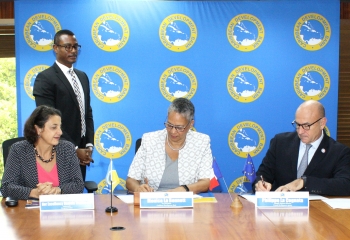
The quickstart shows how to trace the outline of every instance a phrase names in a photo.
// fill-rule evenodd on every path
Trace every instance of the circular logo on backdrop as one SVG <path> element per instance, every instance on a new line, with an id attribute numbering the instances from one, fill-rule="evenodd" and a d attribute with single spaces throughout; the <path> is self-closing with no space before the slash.
<path id="1" fill-rule="evenodd" d="M 227 87 L 228 91 L 232 98 L 240 102 L 245 103 L 254 101 L 260 97 L 264 89 L 264 78 L 262 74 L 259 70 L 254 67 L 248 65 L 244 65 L 236 68 L 231 72 L 228 78 L 227 83 Z"/>
<path id="2" fill-rule="evenodd" d="M 159 84 L 160 89 L 161 93 L 165 98 L 171 102 L 176 98 L 184 97 L 190 99 L 193 97 L 196 92 L 197 88 L 197 80 L 195 75 L 189 68 L 182 66 L 172 66 L 167 69 L 162 73 Z"/>
<path id="3" fill-rule="evenodd" d="M 314 13 L 306 14 L 299 18 L 294 27 L 294 36 L 296 41 L 300 46 L 306 50 L 313 51 L 319 50 L 325 46 L 329 42 L 331 35 L 331 28 L 326 18 L 319 14 Z"/>
<path id="4" fill-rule="evenodd" d="M 38 74 L 44 70 L 50 67 L 51 66 L 45 65 L 37 65 L 30 69 L 26 74 L 24 78 L 24 86 L 26 94 L 33 100 L 35 100 L 34 96 L 33 95 L 33 88 L 35 80 Z"/>
<path id="5" fill-rule="evenodd" d="M 258 48 L 262 43 L 264 39 L 264 27 L 260 20 L 254 16 L 250 14 L 240 14 L 231 19 L 228 25 L 227 30 L 227 36 L 228 40 L 233 47 L 240 51 L 247 52 L 252 51 Z"/>
<path id="6" fill-rule="evenodd" d="M 104 66 L 98 69 L 94 74 L 92 78 L 92 89 L 96 97 L 102 101 L 108 103 L 114 103 L 119 101 L 123 99 L 127 94 L 129 90 L 130 85 L 128 76 L 123 69 L 112 65 L 107 65 L 109 66 Z"/>
<path id="7" fill-rule="evenodd" d="M 130 33 L 128 24 L 120 15 L 112 13 L 108 13 L 100 16 L 95 20 L 92 26 L 91 32 L 92 38 L 97 47 L 105 51 L 113 52 L 119 50 L 125 46 L 128 41 Z"/>
<path id="8" fill-rule="evenodd" d="M 29 46 L 38 51 L 48 51 L 52 49 L 53 42 L 54 40 L 54 36 L 57 31 L 61 30 L 60 24 L 56 18 L 49 14 L 43 13 L 38 13 L 38 14 L 31 16 L 27 21 L 24 26 L 24 36 L 25 40 Z"/>
<path id="9" fill-rule="evenodd" d="M 229 187 L 228 192 L 244 193 L 248 191 L 251 187 L 246 185 L 251 185 L 251 184 L 247 177 L 243 176 L 234 180 Z"/>
<path id="10" fill-rule="evenodd" d="M 95 149 L 103 156 L 107 158 L 119 158 L 126 154 L 129 150 L 131 146 L 132 142 L 131 134 L 130 133 L 126 126 L 118 122 L 107 122 L 98 127 L 95 133 Z"/>
<path id="11" fill-rule="evenodd" d="M 298 70 L 294 78 L 294 89 L 296 93 L 301 99 L 306 100 L 319 100 L 323 98 L 328 92 L 330 88 L 330 78 L 328 73 L 323 67 L 314 64 L 310 64 L 305 66 Z"/>
<path id="12" fill-rule="evenodd" d="M 162 22 L 159 29 L 159 36 L 162 43 L 166 48 L 172 51 L 177 52 L 182 52 L 187 50 L 193 46 L 196 41 L 197 37 L 197 29 L 195 24 L 192 19 L 185 15 L 181 14 L 173 14 L 166 17 Z"/>
<path id="13" fill-rule="evenodd" d="M 242 158 L 246 158 L 248 153 L 253 157 L 257 155 L 263 148 L 265 144 L 265 134 L 262 128 L 257 123 L 249 121 L 245 121 L 237 124 L 232 128 L 229 134 L 228 141 L 230 148 L 234 154 Z"/>

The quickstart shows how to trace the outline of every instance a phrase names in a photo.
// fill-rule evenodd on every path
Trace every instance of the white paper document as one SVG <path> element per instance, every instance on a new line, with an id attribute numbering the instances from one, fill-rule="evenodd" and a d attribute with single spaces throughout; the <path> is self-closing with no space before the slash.
<path id="1" fill-rule="evenodd" d="M 134 202 L 134 195 L 130 194 L 131 195 L 124 195 L 120 194 L 122 195 L 115 195 L 115 196 L 124 202 L 128 204 L 133 204 Z"/>
<path id="2" fill-rule="evenodd" d="M 334 198 L 332 199 L 323 199 L 322 201 L 328 204 L 331 208 L 336 209 L 350 209 L 350 199 L 346 198 Z"/>

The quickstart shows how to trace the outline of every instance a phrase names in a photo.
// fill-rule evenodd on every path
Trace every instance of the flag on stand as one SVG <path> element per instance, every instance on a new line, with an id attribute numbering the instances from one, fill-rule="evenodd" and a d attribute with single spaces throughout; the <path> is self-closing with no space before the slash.
<path id="1" fill-rule="evenodd" d="M 109 186 L 108 192 L 109 191 L 110 193 L 111 183 L 113 188 L 112 191 L 113 192 L 115 188 L 120 182 L 118 175 L 116 171 L 117 170 L 113 170 L 113 163 L 111 158 L 110 161 L 110 162 L 106 176 L 106 185 Z"/>
<path id="2" fill-rule="evenodd" d="M 248 154 L 244 167 L 243 171 L 242 171 L 245 177 L 247 177 L 248 180 L 252 183 L 253 183 L 256 177 L 254 165 L 251 157 L 250 154 Z"/>
<path id="3" fill-rule="evenodd" d="M 209 190 L 212 191 L 215 187 L 219 186 L 218 178 L 222 178 L 223 177 L 219 168 L 215 159 L 214 157 L 212 167 L 213 171 L 212 171 L 210 183 Z"/>

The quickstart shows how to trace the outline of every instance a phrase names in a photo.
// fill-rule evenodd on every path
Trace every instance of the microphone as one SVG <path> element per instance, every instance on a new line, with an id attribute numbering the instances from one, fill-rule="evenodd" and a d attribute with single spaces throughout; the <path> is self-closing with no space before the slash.
<path id="1" fill-rule="evenodd" d="M 116 207 L 112 206 L 113 189 L 113 170 L 112 159 L 110 159 L 110 163 L 107 175 L 109 175 L 110 180 L 111 184 L 110 194 L 111 200 L 111 205 L 105 209 L 105 212 L 110 212 L 112 214 L 114 212 L 118 212 L 118 209 Z"/>

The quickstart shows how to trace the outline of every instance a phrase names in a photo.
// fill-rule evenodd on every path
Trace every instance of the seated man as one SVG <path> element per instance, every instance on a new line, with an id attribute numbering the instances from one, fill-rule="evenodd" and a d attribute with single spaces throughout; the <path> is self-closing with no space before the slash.
<path id="1" fill-rule="evenodd" d="M 210 137 L 207 135 L 190 130 L 194 123 L 194 106 L 190 100 L 183 98 L 178 98 L 173 101 L 168 109 L 168 114 L 167 121 L 164 123 L 165 129 L 149 133 L 143 134 L 141 145 L 136 154 L 131 164 L 126 182 L 127 189 L 131 192 L 171 191 L 183 191 L 204 192 L 208 190 L 210 182 L 210 178 L 213 172 L 212 165 L 213 158 L 210 146 Z"/>
<path id="2" fill-rule="evenodd" d="M 350 148 L 336 141 L 325 134 L 324 130 L 327 120 L 325 116 L 325 110 L 322 104 L 314 100 L 310 100 L 301 104 L 296 111 L 295 120 L 291 123 L 296 127 L 296 132 L 291 132 L 278 134 L 271 140 L 269 148 L 256 174 L 257 178 L 253 184 L 254 191 L 268 191 L 272 190 L 279 191 L 308 191 L 312 194 L 329 195 L 350 195 Z"/>

